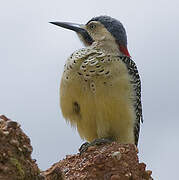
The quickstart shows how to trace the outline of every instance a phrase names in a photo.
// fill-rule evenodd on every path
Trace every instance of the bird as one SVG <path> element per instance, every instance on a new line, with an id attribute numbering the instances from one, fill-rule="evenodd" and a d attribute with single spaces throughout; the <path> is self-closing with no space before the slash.
<path id="1" fill-rule="evenodd" d="M 118 20 L 109 16 L 99 16 L 91 18 L 86 24 L 81 24 L 55 21 L 49 23 L 74 31 L 85 46 L 83 48 L 72 53 L 65 63 L 60 85 L 60 104 L 62 113 L 67 122 L 70 122 L 71 125 L 77 129 L 81 138 L 86 140 L 88 144 L 95 142 L 105 141 L 115 141 L 122 144 L 133 144 L 138 145 L 139 134 L 140 130 L 140 122 L 143 122 L 141 95 L 141 80 L 135 63 L 130 56 L 127 46 L 127 33 L 122 23 Z"/>

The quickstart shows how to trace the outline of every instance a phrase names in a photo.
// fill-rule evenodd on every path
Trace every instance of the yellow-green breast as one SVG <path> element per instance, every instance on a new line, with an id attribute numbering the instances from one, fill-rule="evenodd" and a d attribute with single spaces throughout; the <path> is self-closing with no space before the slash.
<path id="1" fill-rule="evenodd" d="M 88 48 L 82 49 L 73 53 L 66 63 L 61 81 L 60 90 L 60 102 L 61 108 L 64 118 L 74 126 L 76 126 L 81 137 L 88 141 L 92 141 L 97 138 L 112 138 L 121 143 L 134 143 L 134 126 L 136 118 L 133 105 L 134 94 L 127 68 L 121 59 L 117 55 L 109 54 L 104 51 L 89 46 Z"/>

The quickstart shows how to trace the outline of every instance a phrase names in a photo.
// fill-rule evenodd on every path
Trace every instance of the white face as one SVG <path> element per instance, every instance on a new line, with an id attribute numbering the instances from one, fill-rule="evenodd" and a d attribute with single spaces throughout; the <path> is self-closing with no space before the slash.
<path id="1" fill-rule="evenodd" d="M 97 21 L 92 21 L 86 25 L 85 28 L 93 39 L 95 39 L 93 40 L 97 42 L 104 41 L 112 41 L 114 42 L 115 40 L 113 36 L 112 36 L 110 32 L 108 32 L 106 28 L 105 29 L 104 25 Z"/>
<path id="2" fill-rule="evenodd" d="M 106 29 L 104 25 L 97 21 L 92 21 L 86 25 L 82 28 L 85 28 L 89 34 L 93 39 L 93 40 L 99 44 L 99 46 L 107 51 L 112 52 L 119 53 L 117 54 L 121 53 L 119 51 L 119 46 L 117 44 L 115 39 L 110 32 Z"/>

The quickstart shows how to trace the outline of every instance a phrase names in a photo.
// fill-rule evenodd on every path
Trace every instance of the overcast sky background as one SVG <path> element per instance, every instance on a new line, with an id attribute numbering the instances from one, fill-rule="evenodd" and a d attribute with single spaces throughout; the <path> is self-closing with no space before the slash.
<path id="1" fill-rule="evenodd" d="M 179 59 L 179 0 L 152 0 L 148 1 L 138 0 L 134 1 L 128 0 L 123 1 L 95 0 L 86 1 L 82 0 L 74 1 L 67 0 L 63 1 L 57 0 L 37 0 L 26 1 L 22 0 L 7 0 L 1 2 L 0 9 L 0 113 L 6 115 L 10 118 L 19 122 L 26 134 L 30 137 L 33 148 L 33 158 L 37 159 L 40 168 L 44 170 L 48 168 L 54 163 L 65 157 L 65 155 L 77 153 L 78 148 L 82 143 L 78 133 L 67 124 L 62 116 L 59 107 L 59 85 L 65 61 L 72 52 L 82 47 L 82 46 L 75 33 L 52 25 L 47 22 L 52 21 L 67 21 L 81 23 L 85 23 L 94 16 L 103 15 L 109 15 L 118 19 L 125 25 L 128 36 L 128 47 L 129 51 L 136 63 L 142 79 L 142 91 L 144 122 L 142 125 L 139 142 L 139 152 L 140 161 L 147 163 L 147 169 L 152 170 L 154 179 L 162 180 L 177 179 L 178 177 L 179 130 L 178 112 L 179 110 L 179 77 L 178 73 Z"/>

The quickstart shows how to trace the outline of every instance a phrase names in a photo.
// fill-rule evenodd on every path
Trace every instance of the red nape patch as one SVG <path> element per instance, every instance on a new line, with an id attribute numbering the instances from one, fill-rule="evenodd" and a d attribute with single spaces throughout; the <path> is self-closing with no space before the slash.
<path id="1" fill-rule="evenodd" d="M 131 57 L 128 51 L 127 47 L 125 47 L 121 45 L 119 45 L 119 48 L 121 52 L 125 55 L 129 57 Z"/>

